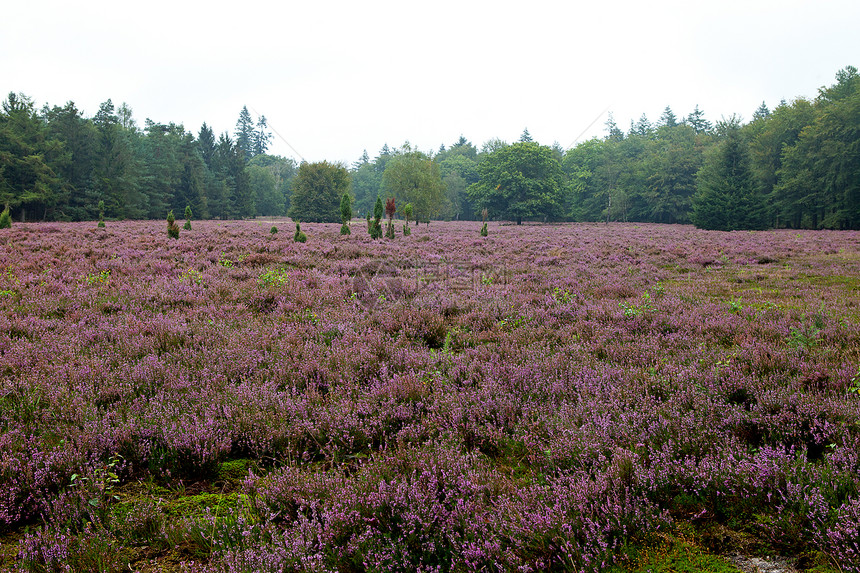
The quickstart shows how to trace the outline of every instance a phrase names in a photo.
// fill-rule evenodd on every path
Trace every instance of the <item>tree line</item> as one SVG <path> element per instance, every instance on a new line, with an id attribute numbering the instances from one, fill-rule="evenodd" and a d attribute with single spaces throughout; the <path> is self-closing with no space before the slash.
<path id="1" fill-rule="evenodd" d="M 372 160 L 366 151 L 352 166 L 326 162 L 297 165 L 294 160 L 266 154 L 272 138 L 264 116 L 255 119 L 243 107 L 234 134 L 215 135 L 205 123 L 195 135 L 176 124 L 160 124 L 147 119 L 143 129 L 137 128 L 127 104 L 117 108 L 108 100 L 88 119 L 71 103 L 37 110 L 29 97 L 11 92 L 0 110 L 0 204 L 10 207 L 16 220 L 94 220 L 101 201 L 109 218 L 163 218 L 166 211 L 192 207 L 196 218 L 231 218 L 288 215 L 300 221 L 340 222 L 342 195 L 349 193 L 357 216 L 371 213 L 380 196 L 414 208 L 414 220 L 495 218 L 516 221 L 629 221 L 694 224 L 703 228 L 728 230 L 778 227 L 860 229 L 860 75 L 851 65 L 837 72 L 835 84 L 820 89 L 817 98 L 783 101 L 772 111 L 763 103 L 745 124 L 737 115 L 712 123 L 699 108 L 680 118 L 667 106 L 656 123 L 643 116 L 624 133 L 609 115 L 605 134 L 565 150 L 558 145 L 540 145 L 524 130 L 518 142 L 487 141 L 479 149 L 464 137 L 433 152 L 423 152 L 406 143 L 396 149 L 385 145 Z"/>

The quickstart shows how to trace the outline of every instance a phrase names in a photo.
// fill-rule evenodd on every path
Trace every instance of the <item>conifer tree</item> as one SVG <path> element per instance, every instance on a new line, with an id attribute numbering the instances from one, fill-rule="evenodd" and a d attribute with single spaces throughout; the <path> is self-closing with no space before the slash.
<path id="1" fill-rule="evenodd" d="M 692 222 L 699 228 L 728 231 L 742 229 L 761 229 L 764 223 L 763 217 L 764 199 L 758 191 L 750 165 L 749 146 L 740 129 L 738 120 L 731 120 L 723 127 L 726 132 L 725 138 L 709 156 L 698 175 L 697 190 L 693 198 Z"/>
<path id="2" fill-rule="evenodd" d="M 351 234 L 349 223 L 352 218 L 352 211 L 350 198 L 348 194 L 344 193 L 341 200 L 340 207 L 342 222 L 341 235 L 347 235 Z"/>

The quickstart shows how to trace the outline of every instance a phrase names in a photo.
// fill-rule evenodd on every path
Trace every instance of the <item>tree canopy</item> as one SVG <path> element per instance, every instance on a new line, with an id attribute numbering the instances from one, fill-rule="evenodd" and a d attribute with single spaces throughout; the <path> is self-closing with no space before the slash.
<path id="1" fill-rule="evenodd" d="M 564 173 L 551 148 L 529 141 L 521 141 L 511 145 L 502 147 L 489 154 L 478 166 L 480 180 L 469 187 L 468 194 L 477 209 L 487 209 L 491 217 L 516 220 L 519 225 L 525 218 L 559 218 L 563 216 L 564 191 Z"/>
<path id="2" fill-rule="evenodd" d="M 834 84 L 820 89 L 816 98 L 798 98 L 771 108 L 764 102 L 749 111 L 751 121 L 711 122 L 699 105 L 684 115 L 667 106 L 655 122 L 643 114 L 624 133 L 609 114 L 605 134 L 567 149 L 541 146 L 526 128 L 512 146 L 495 137 L 476 147 L 462 135 L 432 153 L 405 144 L 398 148 L 385 144 L 373 159 L 366 151 L 346 172 L 355 211 L 363 215 L 372 211 L 377 196 L 394 197 L 399 204 L 413 203 L 416 219 L 476 219 L 484 207 L 495 217 L 516 220 L 631 221 L 729 226 L 860 229 L 860 85 L 857 69 L 849 66 L 837 72 Z M 92 117 L 85 116 L 71 100 L 62 106 L 37 107 L 27 95 L 12 92 L 0 105 L 0 207 L 8 206 L 14 219 L 68 220 L 163 217 L 167 209 L 181 210 L 189 204 L 199 219 L 285 215 L 290 210 L 298 166 L 294 160 L 267 154 L 271 138 L 265 116 L 255 117 L 243 106 L 233 133 L 217 133 L 205 122 L 196 135 L 178 123 L 147 120 L 138 128 L 129 105 L 104 101 Z M 755 221 L 718 222 L 715 209 L 722 204 L 743 216 L 755 214 Z M 728 153 L 745 164 L 742 177 L 720 165 L 720 155 Z"/>
<path id="3" fill-rule="evenodd" d="M 387 162 L 382 178 L 382 190 L 388 196 L 395 198 L 396 202 L 403 204 L 412 203 L 416 220 L 427 221 L 437 216 L 441 208 L 444 194 L 444 188 L 438 163 L 424 153 L 412 149 L 407 144 Z"/>
<path id="4" fill-rule="evenodd" d="M 288 214 L 292 219 L 304 222 L 341 222 L 340 204 L 342 195 L 349 191 L 349 173 L 343 165 L 325 162 L 301 163 L 292 185 L 292 194 L 290 208 Z"/>

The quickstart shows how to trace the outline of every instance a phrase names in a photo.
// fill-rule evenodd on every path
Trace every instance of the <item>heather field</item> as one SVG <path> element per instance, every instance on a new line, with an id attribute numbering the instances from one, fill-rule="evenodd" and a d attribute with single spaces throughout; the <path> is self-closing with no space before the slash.
<path id="1" fill-rule="evenodd" d="M 683 571 L 735 571 L 727 556 L 790 555 L 800 570 L 860 572 L 860 231 L 705 232 L 686 226 L 618 224 L 489 225 L 489 237 L 479 237 L 480 223 L 431 223 L 393 240 L 371 241 L 361 221 L 343 238 L 338 225 L 306 224 L 307 244 L 294 243 L 290 221 L 197 222 L 172 241 L 162 221 L 16 225 L 0 232 L 0 566 L 15 571 Z"/>

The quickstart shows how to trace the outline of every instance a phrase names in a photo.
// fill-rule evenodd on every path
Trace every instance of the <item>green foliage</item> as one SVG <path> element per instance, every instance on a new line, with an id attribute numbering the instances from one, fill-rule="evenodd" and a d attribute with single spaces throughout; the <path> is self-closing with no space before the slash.
<path id="1" fill-rule="evenodd" d="M 274 235 L 278 233 L 278 229 L 277 227 L 273 225 L 270 229 L 270 234 L 274 236 Z"/>
<path id="2" fill-rule="evenodd" d="M 408 144 L 403 146 L 387 163 L 382 178 L 381 188 L 398 202 L 412 204 L 416 218 L 426 222 L 438 215 L 441 208 L 445 189 L 438 164 L 427 155 L 419 151 L 411 149 Z"/>
<path id="3" fill-rule="evenodd" d="M 305 233 L 300 229 L 300 224 L 297 220 L 296 225 L 296 230 L 294 236 L 294 242 L 306 243 L 307 237 Z"/>
<path id="4" fill-rule="evenodd" d="M 378 220 L 382 218 L 384 210 L 382 201 L 381 197 L 377 196 L 377 199 L 374 207 L 373 214 L 374 218 Z"/>
<path id="5" fill-rule="evenodd" d="M 331 164 L 324 161 L 317 163 L 302 163 L 292 184 L 292 192 L 290 208 L 288 214 L 292 219 L 314 222 L 342 222 L 340 207 L 341 197 L 349 191 L 349 174 L 345 167 L 339 164 Z"/>
<path id="6" fill-rule="evenodd" d="M 564 174 L 551 148 L 532 142 L 519 142 L 501 148 L 488 155 L 478 166 L 480 181 L 469 187 L 468 193 L 476 208 L 486 208 L 492 216 L 514 220 L 519 224 L 526 218 L 557 218 L 563 216 L 564 188 Z"/>
<path id="7" fill-rule="evenodd" d="M 286 269 L 270 269 L 261 274 L 258 280 L 258 284 L 262 286 L 280 287 L 288 283 L 289 279 L 289 271 Z"/>
<path id="8" fill-rule="evenodd" d="M 750 164 L 748 144 L 736 120 L 731 120 L 723 126 L 727 135 L 706 159 L 703 167 L 698 176 L 697 191 L 693 198 L 692 221 L 698 228 L 728 231 L 742 229 L 761 229 L 764 225 L 764 198 L 757 191 Z"/>
<path id="9" fill-rule="evenodd" d="M 413 214 L 413 207 L 411 203 L 406 203 L 403 208 L 403 213 L 405 224 L 408 226 L 409 221 L 412 220 Z"/>
<path id="10" fill-rule="evenodd" d="M 369 232 L 372 239 L 378 239 L 383 236 L 383 232 L 380 220 L 379 219 L 375 219 L 371 221 Z"/>
<path id="11" fill-rule="evenodd" d="M 167 233 L 169 238 L 178 239 L 180 231 L 179 226 L 175 222 L 175 218 L 171 209 L 167 216 Z"/>
<path id="12" fill-rule="evenodd" d="M 343 235 L 351 235 L 351 230 L 349 224 L 352 218 L 352 213 L 351 202 L 349 194 L 344 193 L 341 199 L 340 208 L 342 223 L 340 234 Z"/>
<path id="13" fill-rule="evenodd" d="M 348 225 L 351 220 L 353 215 L 352 210 L 350 197 L 348 193 L 344 193 L 341 198 L 340 205 L 341 220 L 344 225 Z"/>
<path id="14" fill-rule="evenodd" d="M 480 236 L 484 237 L 488 236 L 488 229 L 487 224 L 488 223 L 484 222 L 481 228 L 480 232 Z"/>

